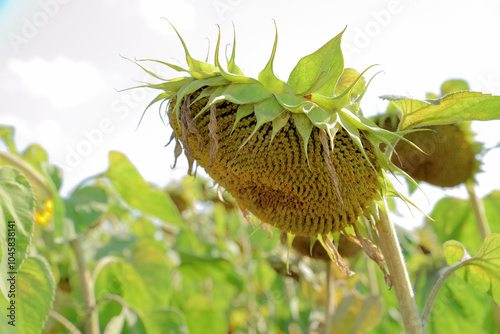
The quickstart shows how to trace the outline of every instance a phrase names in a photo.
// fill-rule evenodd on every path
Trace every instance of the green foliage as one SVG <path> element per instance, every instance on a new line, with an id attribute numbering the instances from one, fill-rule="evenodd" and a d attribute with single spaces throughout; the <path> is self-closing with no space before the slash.
<path id="1" fill-rule="evenodd" d="M 8 324 L 9 318 L 3 319 L 0 323 L 0 331 L 3 333 L 18 334 L 30 334 L 39 333 L 47 318 L 48 312 L 52 305 L 55 294 L 55 282 L 49 265 L 45 259 L 40 257 L 28 257 L 23 263 L 16 276 L 17 289 L 15 297 L 9 300 L 15 300 L 16 312 L 15 327 Z M 0 298 L 0 304 L 1 310 L 6 310 L 10 305 L 8 299 Z"/>
<path id="2" fill-rule="evenodd" d="M 61 196 L 62 170 L 49 163 L 46 151 L 35 143 L 21 152 L 15 147 L 13 127 L 0 126 L 0 138 L 9 152 L 0 152 L 0 305 L 4 312 L 15 299 L 17 326 L 12 328 L 5 320 L 0 322 L 0 333 L 65 333 L 66 325 L 54 318 L 54 311 L 82 331 L 90 307 L 98 319 L 99 333 L 175 334 L 230 333 L 299 333 L 324 332 L 326 321 L 326 304 L 332 301 L 337 306 L 333 316 L 333 333 L 402 333 L 403 323 L 395 293 L 387 289 L 384 276 L 362 252 L 346 260 L 356 275 L 347 278 L 335 268 L 328 273 L 333 276 L 333 290 L 327 291 L 326 264 L 292 250 L 289 255 L 278 230 L 264 227 L 255 229 L 245 222 L 230 194 L 223 194 L 224 203 L 207 180 L 189 177 L 161 188 L 146 181 L 124 154 L 111 151 L 107 172 L 84 180 L 67 196 Z M 174 110 L 178 117 L 183 98 L 204 87 L 201 97 L 210 98 L 204 111 L 222 101 L 238 103 L 235 128 L 241 119 L 255 113 L 257 120 L 255 130 L 271 121 L 274 136 L 292 116 L 306 153 L 313 127 L 326 130 L 333 146 L 333 138 L 341 125 L 363 153 L 360 132 L 375 146 L 391 147 L 408 131 L 392 132 L 381 129 L 361 114 L 359 102 L 366 89 L 362 75 L 352 69 L 338 87 L 339 78 L 346 74 L 340 43 L 343 31 L 315 52 L 299 60 L 286 83 L 277 78 L 273 71 L 278 39 L 277 32 L 269 61 L 257 79 L 246 77 L 235 63 L 235 41 L 226 71 L 219 62 L 220 35 L 213 65 L 191 57 L 181 37 L 188 68 L 153 60 L 190 76 L 166 80 L 144 68 L 146 72 L 162 82 L 141 86 L 162 90 L 148 107 L 159 101 L 176 99 Z M 459 332 L 490 333 L 495 330 L 494 300 L 500 303 L 500 253 L 500 234 L 489 235 L 482 244 L 470 202 L 453 198 L 443 198 L 435 207 L 431 215 L 434 219 L 413 232 L 398 228 L 417 303 L 422 310 L 442 272 L 457 271 L 443 285 L 436 298 L 428 328 L 430 333 Z M 449 80 L 441 88 L 443 97 L 425 101 L 389 96 L 391 113 L 401 112 L 400 131 L 424 125 L 499 118 L 500 97 L 468 91 L 468 85 L 463 80 Z M 493 232 L 500 232 L 500 192 L 496 191 L 484 198 L 485 212 Z M 9 222 L 16 221 L 16 262 L 10 267 Z M 7 280 L 10 271 L 17 271 L 16 297 L 9 296 L 10 284 Z M 391 167 L 388 157 L 377 150 L 381 170 L 403 171 Z M 467 255 L 466 248 L 478 253 L 474 258 Z M 75 240 L 82 242 L 83 252 L 77 248 Z"/>
<path id="3" fill-rule="evenodd" d="M 433 308 L 428 330 L 428 334 L 451 333 L 479 333 L 483 334 L 496 332 L 493 317 L 493 304 L 490 297 L 479 291 L 466 283 L 460 277 L 452 276 L 446 282 L 439 293 Z"/>
<path id="4" fill-rule="evenodd" d="M 116 152 L 110 152 L 109 159 L 109 169 L 102 175 L 108 178 L 123 200 L 131 207 L 139 210 L 145 214 L 151 215 L 160 219 L 167 223 L 182 227 L 183 225 L 182 218 L 179 214 L 177 209 L 170 199 L 165 193 L 146 182 L 135 168 L 123 154 Z"/>
<path id="5" fill-rule="evenodd" d="M 464 279 L 468 283 L 480 290 L 482 292 L 492 296 L 498 304 L 500 301 L 500 234 L 490 234 L 484 241 L 477 255 L 471 258 L 461 243 L 457 241 L 452 240 L 445 243 L 445 254 L 447 262 L 450 266 L 455 265 L 461 267 L 456 270 L 457 275 Z"/>
<path id="6" fill-rule="evenodd" d="M 107 197 L 105 190 L 99 187 L 89 186 L 91 187 L 86 187 L 75 190 L 67 200 L 64 200 L 67 218 L 71 220 L 75 228 L 75 233 L 81 233 L 87 230 L 91 226 L 108 210 Z"/>
<path id="7" fill-rule="evenodd" d="M 472 252 L 477 252 L 481 245 L 482 241 L 480 233 L 479 233 L 470 201 L 449 197 L 440 200 L 435 206 L 430 216 L 435 220 L 429 222 L 433 228 L 440 243 L 443 244 L 448 240 L 458 240 L 468 249 Z M 500 191 L 494 191 L 486 196 L 483 200 L 486 214 L 490 228 L 493 233 L 500 233 Z"/>

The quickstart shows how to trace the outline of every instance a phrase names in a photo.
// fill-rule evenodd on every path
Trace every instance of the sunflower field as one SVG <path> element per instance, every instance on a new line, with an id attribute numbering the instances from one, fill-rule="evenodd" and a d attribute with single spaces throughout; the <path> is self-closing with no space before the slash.
<path id="1" fill-rule="evenodd" d="M 236 36 L 228 57 L 221 56 L 220 31 L 212 62 L 194 59 L 179 33 L 180 44 L 184 49 L 187 68 L 160 60 L 130 60 L 151 76 L 151 81 L 129 89 L 155 89 L 159 94 L 145 109 L 156 105 L 172 133 L 170 144 L 174 146 L 173 167 L 179 158 L 188 160 L 187 177 L 161 188 L 147 181 L 123 153 L 110 151 L 107 170 L 84 179 L 66 195 L 61 193 L 63 170 L 51 162 L 44 148 L 35 143 L 23 148 L 16 146 L 14 127 L 0 124 L 0 306 L 3 316 L 0 333 L 170 334 L 283 333 L 500 333 L 500 210 L 500 189 L 480 199 L 475 192 L 475 175 L 480 172 L 485 148 L 475 140 L 469 122 L 500 119 L 500 97 L 471 91 L 466 81 L 455 79 L 444 82 L 439 93 L 430 93 L 422 100 L 386 94 L 387 111 L 375 117 L 365 117 L 360 104 L 374 76 L 373 67 L 357 70 L 345 67 L 341 44 L 343 31 L 297 63 L 286 82 L 277 77 L 273 70 L 279 35 L 277 31 L 268 62 L 256 78 L 245 75 L 236 62 Z M 466 186 L 470 199 L 442 197 L 420 227 L 408 230 L 390 221 L 397 213 L 397 202 L 418 211 L 418 203 L 412 203 L 400 188 L 407 188 L 409 193 L 419 192 L 423 182 L 439 187 Z M 151 62 L 179 72 L 179 77 L 165 78 L 149 69 Z M 195 175 L 202 168 L 207 176 Z"/>

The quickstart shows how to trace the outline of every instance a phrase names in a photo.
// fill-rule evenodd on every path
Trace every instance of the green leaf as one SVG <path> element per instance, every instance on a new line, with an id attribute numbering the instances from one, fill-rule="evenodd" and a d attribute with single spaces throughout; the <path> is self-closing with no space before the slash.
<path id="1" fill-rule="evenodd" d="M 400 125 L 400 130 L 410 129 L 416 126 L 447 124 L 462 120 L 462 121 L 483 120 L 491 120 L 500 119 L 500 96 L 494 96 L 477 92 L 458 92 L 447 95 L 442 98 L 437 100 L 423 101 L 416 100 L 403 97 L 383 96 L 381 98 L 389 100 L 402 114 Z"/>
<path id="2" fill-rule="evenodd" d="M 42 165 L 47 163 L 48 159 L 48 157 L 47 153 L 40 145 L 34 144 L 26 148 L 24 152 L 20 155 L 25 161 L 29 163 L 36 169 L 40 172 L 43 173 L 43 171 L 41 167 Z"/>
<path id="3" fill-rule="evenodd" d="M 480 234 L 478 232 L 473 211 L 469 201 L 450 197 L 446 197 L 436 203 L 430 216 L 435 220 L 427 222 L 432 225 L 439 241 L 443 244 L 449 240 L 460 240 L 467 248 L 474 252 L 478 251 L 482 242 Z"/>
<path id="4" fill-rule="evenodd" d="M 91 226 L 96 223 L 99 218 L 108 210 L 107 195 L 104 189 L 100 187 L 90 186 L 78 189 L 71 194 L 70 198 L 64 201 L 67 217 L 73 221 L 76 233 L 83 233 Z"/>
<path id="5" fill-rule="evenodd" d="M 312 92 L 327 96 L 333 96 L 336 84 L 344 69 L 344 61 L 340 45 L 342 35 L 345 30 L 332 39 L 314 53 L 302 58 L 292 71 L 287 82 L 294 90 L 297 95 L 305 95 Z"/>
<path id="6" fill-rule="evenodd" d="M 465 80 L 459 79 L 450 79 L 452 80 L 448 80 L 442 84 L 441 89 L 441 95 L 443 96 L 452 93 L 460 91 L 469 91 L 470 89 L 468 84 Z"/>
<path id="7" fill-rule="evenodd" d="M 349 333 L 358 334 L 365 333 L 372 329 L 380 322 L 384 308 L 384 304 L 382 298 L 379 296 L 375 296 L 361 297 L 357 295 L 348 295 L 343 297 L 335 312 L 333 321 L 336 332 L 341 333 Z"/>
<path id="8" fill-rule="evenodd" d="M 147 314 L 145 319 L 149 333 L 179 334 L 190 334 L 189 330 L 187 326 L 185 317 L 183 313 L 179 309 L 173 308 L 169 308 L 167 309 L 154 311 Z"/>
<path id="9" fill-rule="evenodd" d="M 228 318 L 225 313 L 212 309 L 208 308 L 209 303 L 206 301 L 201 299 L 198 301 L 206 303 L 207 307 L 201 310 L 189 310 L 184 312 L 189 330 L 189 334 L 223 333 L 228 333 Z"/>
<path id="10" fill-rule="evenodd" d="M 103 334 L 114 334 L 131 333 L 138 334 L 147 333 L 141 320 L 136 313 L 125 305 L 122 305 L 122 311 L 117 315 L 112 317 L 108 322 L 106 326 Z"/>
<path id="11" fill-rule="evenodd" d="M 125 322 L 125 312 L 121 311 L 119 315 L 113 317 L 107 324 L 103 334 L 120 334 L 122 333 Z"/>
<path id="12" fill-rule="evenodd" d="M 134 248 L 132 254 L 132 264 L 144 283 L 151 297 L 152 302 L 156 309 L 166 308 L 169 304 L 169 300 L 172 292 L 172 285 L 171 278 L 173 274 L 165 255 L 165 251 L 155 245 L 158 241 L 150 240 L 141 240 Z"/>
<path id="13" fill-rule="evenodd" d="M 132 264 L 124 262 L 111 262 L 100 271 L 95 283 L 95 289 L 96 299 L 98 300 L 106 295 L 119 295 L 128 305 L 136 310 L 141 314 L 146 313 L 154 309 L 155 306 L 146 286 L 139 274 Z M 106 313 L 105 308 L 115 306 L 111 304 L 103 306 L 103 312 Z"/>
<path id="14" fill-rule="evenodd" d="M 47 164 L 40 165 L 41 173 L 29 163 L 16 154 L 10 153 L 9 152 L 5 153 L 0 152 L 0 159 L 2 158 L 15 167 L 20 169 L 29 180 L 34 189 L 37 194 L 40 193 L 44 196 L 51 196 L 53 201 L 54 207 L 53 215 L 54 223 L 54 234 L 57 240 L 64 239 L 64 230 L 66 227 L 63 222 L 64 220 L 64 205 L 58 194 L 56 183 L 57 179 L 54 182 Z"/>
<path id="15" fill-rule="evenodd" d="M 497 303 L 500 303 L 500 234 L 490 234 L 484 241 L 479 251 L 475 257 L 471 258 L 470 257 L 462 244 L 453 240 L 447 242 L 444 246 L 446 260 L 450 266 L 461 263 L 460 268 L 456 270 L 457 275 L 464 279 L 464 280 L 484 293 L 491 295 Z"/>
<path id="16" fill-rule="evenodd" d="M 9 284 L 6 280 L 9 276 L 8 272 L 16 272 L 23 262 L 27 254 L 28 247 L 31 241 L 34 223 L 34 217 L 35 197 L 31 186 L 25 176 L 18 170 L 9 166 L 2 166 L 0 169 L 0 236 L 2 251 L 2 257 L 0 263 L 0 290 L 3 296 L 7 298 Z M 9 263 L 9 253 L 12 253 L 12 248 L 15 248 L 15 261 Z"/>
<path id="17" fill-rule="evenodd" d="M 492 317 L 493 303 L 492 299 L 488 296 L 469 285 L 457 276 L 451 275 L 447 280 L 438 295 L 432 310 L 430 321 L 428 327 L 428 334 L 457 333 L 474 333 L 480 334 L 495 333 L 496 329 Z"/>
<path id="18" fill-rule="evenodd" d="M 13 153 L 17 153 L 17 150 L 14 142 L 14 138 L 15 130 L 13 126 L 0 125 L 0 138 L 5 144 L 9 150 L 9 151 Z"/>
<path id="19" fill-rule="evenodd" d="M 55 296 L 55 283 L 50 266 L 44 258 L 40 257 L 29 257 L 24 262 L 19 270 L 15 279 L 16 283 L 15 297 L 11 298 L 9 302 L 1 297 L 0 304 L 1 309 L 8 314 L 6 310 L 14 301 L 15 311 L 15 327 L 11 326 L 8 322 L 14 320 L 8 317 L 4 317 L 0 323 L 0 332 L 14 334 L 36 334 L 40 333 L 48 316 L 48 312 L 52 305 L 53 300 Z"/>
<path id="20" fill-rule="evenodd" d="M 110 152 L 109 157 L 109 169 L 102 175 L 108 178 L 127 204 L 145 214 L 154 216 L 166 222 L 180 227 L 184 226 L 183 220 L 176 206 L 166 193 L 154 187 L 146 182 L 125 155 L 118 152 Z"/>

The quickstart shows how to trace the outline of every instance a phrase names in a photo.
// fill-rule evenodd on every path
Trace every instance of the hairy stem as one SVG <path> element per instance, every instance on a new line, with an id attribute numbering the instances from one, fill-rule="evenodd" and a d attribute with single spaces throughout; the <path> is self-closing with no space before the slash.
<path id="1" fill-rule="evenodd" d="M 392 284 L 394 288 L 400 312 L 402 316 L 405 328 L 407 334 L 423 334 L 423 328 L 406 267 L 403 256 L 394 227 L 389 220 L 386 209 L 385 201 L 383 207 L 380 207 L 379 213 L 380 217 L 377 223 L 377 228 L 380 240 L 381 248 L 390 273 Z"/>
<path id="2" fill-rule="evenodd" d="M 57 312 L 51 309 L 48 313 L 49 316 L 54 319 L 60 323 L 72 334 L 81 334 L 81 332 L 67 319 L 63 316 Z"/>
<path id="3" fill-rule="evenodd" d="M 82 236 L 80 235 L 69 242 L 75 254 L 77 262 L 81 286 L 82 286 L 82 292 L 86 315 L 84 327 L 85 327 L 85 334 L 99 334 L 99 330 L 98 313 L 96 308 L 96 304 L 93 283 L 90 278 L 90 273 L 86 266 L 83 254 L 82 244 L 81 240 Z"/>

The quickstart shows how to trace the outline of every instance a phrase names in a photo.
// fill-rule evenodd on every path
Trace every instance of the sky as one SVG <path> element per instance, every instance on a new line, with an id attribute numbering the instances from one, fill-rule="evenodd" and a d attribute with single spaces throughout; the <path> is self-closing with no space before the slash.
<path id="1" fill-rule="evenodd" d="M 233 43 L 232 23 L 236 26 L 237 44 L 237 62 L 246 74 L 256 77 L 266 64 L 272 49 L 275 19 L 280 33 L 274 71 L 284 81 L 299 59 L 316 50 L 346 27 L 342 42 L 346 66 L 361 70 L 373 64 L 380 64 L 368 74 L 384 71 L 372 83 L 361 105 L 365 116 L 371 116 L 383 112 L 388 104 L 378 96 L 392 94 L 423 98 L 427 92 L 439 93 L 440 85 L 449 78 L 462 78 L 469 82 L 471 90 L 500 95 L 500 43 L 500 2 L 496 0 L 458 1 L 444 0 L 440 1 L 372 0 L 357 1 L 211 0 L 206 1 L 184 0 L 109 0 L 95 1 L 73 0 L 0 0 L 0 124 L 15 126 L 17 147 L 23 149 L 29 144 L 38 143 L 48 150 L 50 161 L 64 169 L 63 193 L 68 193 L 78 182 L 107 168 L 109 150 L 124 152 L 147 180 L 161 187 L 186 175 L 187 164 L 183 158 L 173 170 L 173 147 L 164 147 L 172 132 L 162 121 L 156 108 L 151 108 L 138 126 L 144 109 L 155 94 L 144 89 L 119 91 L 151 79 L 137 66 L 123 58 L 152 58 L 185 65 L 183 48 L 167 20 L 173 23 L 182 35 L 193 57 L 204 60 L 209 44 L 213 51 L 218 32 L 217 25 L 222 28 L 222 45 Z M 500 148 L 488 152 L 484 158 L 483 173 L 478 175 L 478 193 L 482 196 L 500 187 Z M 423 189 L 429 200 L 419 191 L 411 199 L 428 212 L 439 198 L 446 195 L 467 198 L 464 186 L 443 190 L 424 184 Z M 477 134 L 476 138 L 490 148 L 500 143 L 499 121 L 473 123 L 472 128 Z M 414 226 L 422 221 L 422 216 L 414 210 L 414 217 L 407 213 L 396 219 L 405 226 Z M 149 68 L 169 78 L 180 76 L 176 72 L 150 63 Z"/>

